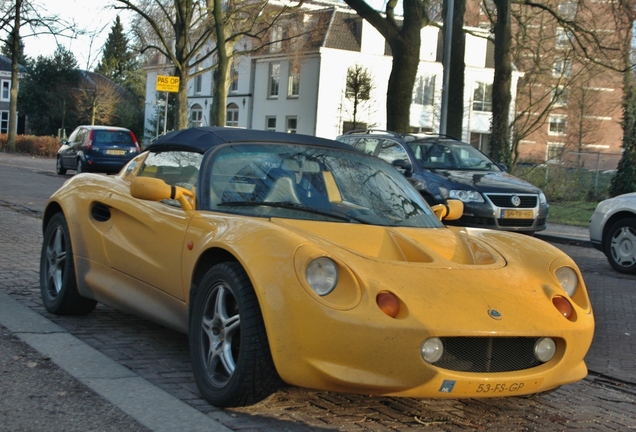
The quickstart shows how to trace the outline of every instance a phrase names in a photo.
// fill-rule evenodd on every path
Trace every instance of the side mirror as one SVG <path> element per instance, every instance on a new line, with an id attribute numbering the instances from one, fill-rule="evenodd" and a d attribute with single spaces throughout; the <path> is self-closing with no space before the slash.
<path id="1" fill-rule="evenodd" d="M 498 163 L 497 166 L 504 172 L 508 172 L 508 168 L 507 165 L 506 165 L 502 163 Z"/>
<path id="2" fill-rule="evenodd" d="M 63 139 L 63 140 L 60 141 L 60 146 L 65 145 L 67 145 L 69 143 L 68 140 Z"/>
<path id="3" fill-rule="evenodd" d="M 161 201 L 167 199 L 176 199 L 184 210 L 192 210 L 193 206 L 190 200 L 194 200 L 194 194 L 190 191 L 184 188 L 177 186 L 171 186 L 160 179 L 149 177 L 135 177 L 131 183 L 130 191 L 132 196 L 135 198 L 152 201 Z"/>
<path id="4" fill-rule="evenodd" d="M 412 167 L 410 163 L 406 160 L 402 159 L 397 159 L 392 162 L 392 165 L 400 171 L 400 172 L 405 173 L 409 173 L 412 171 Z"/>
<path id="5" fill-rule="evenodd" d="M 436 215 L 441 221 L 448 220 L 456 220 L 460 218 L 463 214 L 464 205 L 462 201 L 458 200 L 450 199 L 444 204 L 439 204 L 432 206 L 432 209 Z"/>

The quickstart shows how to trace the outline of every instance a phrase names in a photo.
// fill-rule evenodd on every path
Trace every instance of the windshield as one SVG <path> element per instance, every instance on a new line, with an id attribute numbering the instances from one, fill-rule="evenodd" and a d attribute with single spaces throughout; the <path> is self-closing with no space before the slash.
<path id="1" fill-rule="evenodd" d="M 418 164 L 427 169 L 473 170 L 474 171 L 502 171 L 497 164 L 471 145 L 457 141 L 445 140 L 440 141 L 416 141 L 409 143 Z"/>
<path id="2" fill-rule="evenodd" d="M 276 217 L 393 226 L 424 227 L 442 227 L 441 223 L 419 194 L 397 171 L 381 160 L 358 152 L 327 148 L 281 144 L 242 144 L 226 146 L 212 154 L 212 160 L 205 164 L 203 182 L 208 193 L 201 204 L 203 209 L 261 217 Z"/>

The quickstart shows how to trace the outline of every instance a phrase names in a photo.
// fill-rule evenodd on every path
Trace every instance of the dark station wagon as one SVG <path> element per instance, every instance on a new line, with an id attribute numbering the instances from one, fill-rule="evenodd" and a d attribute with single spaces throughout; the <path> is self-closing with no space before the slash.
<path id="1" fill-rule="evenodd" d="M 464 213 L 460 219 L 444 223 L 460 226 L 477 227 L 531 233 L 545 229 L 549 208 L 546 198 L 540 189 L 505 172 L 505 167 L 497 163 L 471 145 L 449 137 L 437 135 L 404 135 L 387 131 L 365 130 L 367 131 L 352 131 L 338 137 L 337 140 L 348 144 L 363 152 L 377 156 L 394 165 L 406 176 L 427 201 L 431 205 L 444 203 L 448 199 L 460 199 L 464 204 Z"/>

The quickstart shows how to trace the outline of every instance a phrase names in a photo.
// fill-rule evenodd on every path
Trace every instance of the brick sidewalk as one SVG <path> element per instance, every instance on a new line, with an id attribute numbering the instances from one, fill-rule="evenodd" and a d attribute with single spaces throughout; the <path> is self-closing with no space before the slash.
<path id="1" fill-rule="evenodd" d="M 0 290 L 62 327 L 71 334 L 146 380 L 232 430 L 269 431 L 342 430 L 358 431 L 415 430 L 419 429 L 451 431 L 477 429 L 517 431 L 534 430 L 563 430 L 568 429 L 623 430 L 636 427 L 636 386 L 606 376 L 591 376 L 581 382 L 563 387 L 548 395 L 532 398 L 445 400 L 357 396 L 292 388 L 284 389 L 259 404 L 242 409 L 218 410 L 200 397 L 192 376 L 186 337 L 146 321 L 124 314 L 101 304 L 94 313 L 84 317 L 57 317 L 46 313 L 40 303 L 38 281 L 40 242 L 40 220 L 0 205 Z M 608 304 L 623 300 L 608 298 Z M 618 335 L 613 343 L 624 343 Z M 182 430 L 188 430 L 188 424 L 183 424 Z M 598 368 L 603 368 L 603 362 L 598 362 Z"/>

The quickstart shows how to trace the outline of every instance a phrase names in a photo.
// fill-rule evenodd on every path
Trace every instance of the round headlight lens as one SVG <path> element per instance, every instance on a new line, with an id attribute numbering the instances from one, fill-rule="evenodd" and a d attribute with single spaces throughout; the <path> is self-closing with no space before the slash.
<path id="1" fill-rule="evenodd" d="M 336 263 L 328 257 L 322 257 L 316 259 L 309 264 L 306 271 L 306 277 L 307 281 L 313 290 L 320 296 L 324 296 L 332 292 L 337 284 L 338 278 L 338 271 Z"/>
<path id="2" fill-rule="evenodd" d="M 568 295 L 568 296 L 572 297 L 576 291 L 578 284 L 578 278 L 576 272 L 572 268 L 568 267 L 561 267 L 555 273 L 558 280 L 561 286 Z"/>
<path id="3" fill-rule="evenodd" d="M 539 338 L 535 344 L 534 351 L 534 355 L 537 360 L 544 363 L 547 362 L 553 358 L 556 352 L 556 345 L 553 339 L 549 338 Z"/>
<path id="4" fill-rule="evenodd" d="M 444 352 L 444 348 L 443 343 L 440 338 L 434 337 L 435 338 L 430 338 L 424 341 L 421 346 L 421 354 L 423 359 L 427 362 L 432 364 L 438 361 L 442 356 Z"/>
<path id="5" fill-rule="evenodd" d="M 464 190 L 451 190 L 449 196 L 452 199 L 457 199 L 463 202 L 484 202 L 482 195 L 478 191 Z"/>

